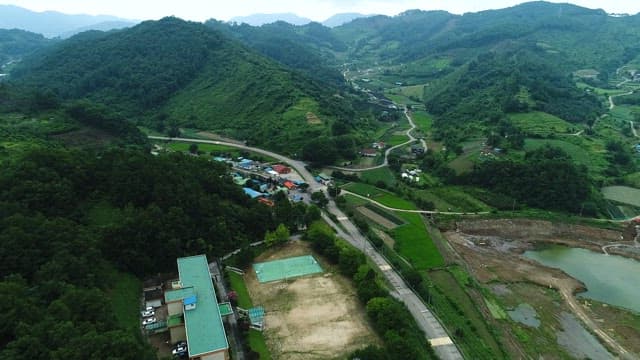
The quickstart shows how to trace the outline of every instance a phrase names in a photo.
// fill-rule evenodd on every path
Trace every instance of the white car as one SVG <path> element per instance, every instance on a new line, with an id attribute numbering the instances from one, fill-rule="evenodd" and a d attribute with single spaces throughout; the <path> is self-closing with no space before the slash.
<path id="1" fill-rule="evenodd" d="M 185 346 L 179 346 L 175 348 L 174 348 L 172 352 L 173 355 L 181 355 L 187 352 L 187 347 Z"/>
<path id="2" fill-rule="evenodd" d="M 154 310 L 146 310 L 141 312 L 141 316 L 144 318 L 151 317 L 155 315 L 155 314 Z"/>
<path id="3" fill-rule="evenodd" d="M 149 317 L 151 318 L 147 318 L 142 321 L 142 325 L 147 325 L 151 324 L 156 323 L 157 319 L 154 317 Z"/>

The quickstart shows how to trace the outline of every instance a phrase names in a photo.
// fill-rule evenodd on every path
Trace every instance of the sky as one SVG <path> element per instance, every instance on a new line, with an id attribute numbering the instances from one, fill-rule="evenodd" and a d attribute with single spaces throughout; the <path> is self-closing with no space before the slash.
<path id="1" fill-rule="evenodd" d="M 456 14 L 508 7 L 521 3 L 522 0 L 434 0 L 187 0 L 173 1 L 151 0 L 14 0 L 4 1 L 0 0 L 0 4 L 10 4 L 36 11 L 52 10 L 70 14 L 112 15 L 124 18 L 140 20 L 156 19 L 172 15 L 188 20 L 203 21 L 212 18 L 225 21 L 235 16 L 244 16 L 256 13 L 278 13 L 289 12 L 318 21 L 322 21 L 334 14 L 345 12 L 357 12 L 367 14 L 376 14 L 395 15 L 408 9 L 445 10 Z M 624 13 L 635 14 L 640 12 L 640 0 L 576 0 L 562 1 L 552 0 L 552 2 L 568 2 L 590 8 L 601 8 L 610 13 Z"/>

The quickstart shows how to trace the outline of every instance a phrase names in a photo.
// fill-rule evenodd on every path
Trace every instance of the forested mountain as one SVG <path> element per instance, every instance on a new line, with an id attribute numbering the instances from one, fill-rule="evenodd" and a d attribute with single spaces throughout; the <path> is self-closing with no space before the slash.
<path id="1" fill-rule="evenodd" d="M 135 25 L 135 21 L 127 20 L 112 16 L 100 15 L 101 16 L 83 15 L 71 15 L 53 11 L 40 12 L 36 12 L 13 5 L 0 5 L 0 28 L 5 29 L 21 29 L 41 34 L 48 38 L 69 36 L 81 31 L 92 30 L 108 30 Z"/>
<path id="2" fill-rule="evenodd" d="M 221 22 L 214 20 L 210 20 L 205 23 L 212 28 L 218 30 L 238 39 L 248 46 L 257 50 L 263 54 L 287 66 L 301 71 L 318 81 L 325 82 L 330 82 L 336 85 L 344 85 L 344 79 L 337 67 L 335 52 L 343 52 L 347 50 L 346 45 L 333 34 L 330 29 L 317 23 L 312 23 L 302 26 L 297 26 L 281 21 L 256 27 L 245 24 L 238 25 Z"/>
<path id="3" fill-rule="evenodd" d="M 11 60 L 16 60 L 35 51 L 53 43 L 55 41 L 46 39 L 42 35 L 22 30 L 14 29 L 10 30 L 0 29 L 0 67 Z"/>
<path id="4" fill-rule="evenodd" d="M 409 62 L 431 56 L 446 57 L 459 64 L 470 60 L 482 52 L 518 45 L 537 46 L 552 56 L 565 61 L 557 64 L 565 69 L 573 67 L 581 68 L 586 66 L 609 71 L 615 70 L 616 65 L 629 61 L 640 53 L 640 49 L 637 40 L 640 35 L 640 16 L 612 17 L 601 10 L 592 10 L 568 4 L 555 4 L 544 2 L 530 2 L 510 8 L 455 15 L 442 11 L 407 11 L 395 17 L 381 16 L 358 19 L 335 29 L 335 34 L 352 47 L 352 58 L 361 61 L 368 59 Z"/>
<path id="5" fill-rule="evenodd" d="M 299 73 L 288 69 L 244 46 L 238 42 L 202 24 L 187 22 L 174 18 L 166 18 L 159 21 L 148 21 L 130 29 L 110 33 L 85 32 L 27 59 L 12 74 L 14 80 L 20 83 L 51 90 L 64 99 L 87 98 L 107 105 L 135 120 L 161 130 L 170 125 L 178 125 L 218 131 L 226 135 L 275 148 L 297 151 L 307 139 L 330 134 L 330 128 L 337 122 L 345 122 L 348 129 L 353 126 L 354 110 L 347 94 L 340 95 L 337 87 L 319 83 Z"/>
<path id="6" fill-rule="evenodd" d="M 0 267 L 0 319 L 7 325 L 0 327 L 0 359 L 99 359 L 155 359 L 155 353 L 140 335 L 135 308 L 133 313 L 114 313 L 114 289 L 131 276 L 123 272 L 144 276 L 171 269 L 176 257 L 203 253 L 216 257 L 261 238 L 276 220 L 266 206 L 250 200 L 227 176 L 226 166 L 183 155 L 155 157 L 144 152 L 115 149 L 97 152 L 49 148 L 32 151 L 13 161 L 4 163 L 0 178 L 0 253 L 5 260 Z M 288 210 L 278 210 L 278 214 L 291 214 L 292 209 L 287 199 L 283 198 Z M 135 319 L 129 327 L 118 316 Z"/>
<path id="7" fill-rule="evenodd" d="M 540 111 L 555 115 L 570 122 L 592 124 L 604 109 L 597 97 L 576 87 L 574 83 L 552 63 L 546 61 L 544 53 L 536 49 L 522 49 L 516 51 L 494 52 L 485 53 L 442 79 L 434 82 L 425 93 L 425 100 L 430 112 L 438 117 L 439 130 L 453 126 L 463 126 L 470 123 L 480 122 L 487 126 L 496 125 L 508 113 Z"/>

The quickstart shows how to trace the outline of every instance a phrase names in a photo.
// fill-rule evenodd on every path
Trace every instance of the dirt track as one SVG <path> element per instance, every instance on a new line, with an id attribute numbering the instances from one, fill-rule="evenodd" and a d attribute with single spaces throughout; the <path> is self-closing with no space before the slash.
<path id="1" fill-rule="evenodd" d="M 547 221 L 519 220 L 482 220 L 458 222 L 456 230 L 444 234 L 459 255 L 463 257 L 471 272 L 480 282 L 487 283 L 493 281 L 511 282 L 528 281 L 547 287 L 552 287 L 558 290 L 575 315 L 612 350 L 622 358 L 631 358 L 628 351 L 617 342 L 590 318 L 574 296 L 576 292 L 584 290 L 584 285 L 560 270 L 546 267 L 522 257 L 521 253 L 534 247 L 536 243 L 557 243 L 599 251 L 602 245 L 621 241 L 622 232 L 576 225 L 556 224 Z M 626 233 L 623 238 L 628 239 Z"/>

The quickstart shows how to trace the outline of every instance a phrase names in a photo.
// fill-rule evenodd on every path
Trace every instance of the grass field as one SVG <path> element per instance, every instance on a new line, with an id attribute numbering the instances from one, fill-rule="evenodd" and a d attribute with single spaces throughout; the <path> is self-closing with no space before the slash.
<path id="1" fill-rule="evenodd" d="M 419 270 L 423 270 L 443 266 L 444 260 L 430 236 L 423 222 L 422 216 L 418 214 L 408 213 L 397 213 L 398 216 L 407 222 L 407 224 L 400 226 L 393 230 L 393 237 L 395 240 L 398 253 L 403 257 L 409 260 L 414 267 Z"/>
<path id="2" fill-rule="evenodd" d="M 433 307 L 438 315 L 442 319 L 449 329 L 455 329 L 454 336 L 457 344 L 462 347 L 463 351 L 468 355 L 473 354 L 475 359 L 493 359 L 502 358 L 502 353 L 487 324 L 471 299 L 455 276 L 448 270 L 429 271 L 427 275 L 429 281 L 436 287 L 433 298 Z M 458 271 L 454 266 L 453 271 Z M 456 330 L 459 336 L 455 336 Z"/>
<path id="3" fill-rule="evenodd" d="M 141 284 L 140 280 L 130 274 L 119 272 L 113 269 L 107 276 L 113 285 L 108 291 L 108 295 L 110 300 L 117 320 L 120 325 L 128 330 L 138 331 L 140 318 L 139 315 L 140 308 Z"/>
<path id="4" fill-rule="evenodd" d="M 522 131 L 527 134 L 545 137 L 552 135 L 571 133 L 579 131 L 579 126 L 567 122 L 553 115 L 542 112 L 530 112 L 532 113 L 510 114 L 509 117 L 513 125 Z"/>
<path id="5" fill-rule="evenodd" d="M 434 187 L 427 190 L 420 190 L 415 192 L 415 195 L 425 200 L 430 201 L 434 204 L 436 209 L 442 211 L 469 212 L 477 212 L 490 211 L 491 207 L 486 204 L 465 191 L 461 188 L 453 186 L 443 186 L 441 187 Z"/>
<path id="6" fill-rule="evenodd" d="M 429 114 L 424 111 L 415 111 L 412 115 L 413 120 L 417 128 L 421 131 L 426 134 L 430 131 L 433 124 L 433 120 Z"/>
<path id="7" fill-rule="evenodd" d="M 388 167 L 380 168 L 363 172 L 360 175 L 361 179 L 366 182 L 373 184 L 375 184 L 379 181 L 383 182 L 389 187 L 395 186 L 396 182 L 397 182 L 395 177 L 391 171 Z"/>
<path id="8" fill-rule="evenodd" d="M 578 164 L 587 166 L 591 171 L 599 173 L 607 167 L 607 162 L 602 153 L 595 150 L 596 147 L 599 147 L 599 144 L 585 144 L 585 147 L 571 143 L 566 140 L 544 139 L 526 139 L 524 150 L 529 151 L 534 150 L 548 145 L 551 146 L 557 147 L 563 150 Z M 584 142 L 587 140 L 575 139 L 571 139 L 578 142 Z M 591 146 L 595 148 L 589 148 L 588 146 Z"/>
<path id="9" fill-rule="evenodd" d="M 638 207 L 640 207 L 640 189 L 633 188 L 624 186 L 611 186 L 602 188 L 602 193 L 605 198 L 609 200 L 615 201 L 620 203 L 627 204 Z"/>
<path id="10" fill-rule="evenodd" d="M 594 87 L 582 82 L 578 82 L 576 87 L 583 89 L 587 88 L 592 89 L 593 92 L 598 95 L 607 96 L 616 95 L 627 92 L 629 90 L 621 89 L 607 89 Z"/>
<path id="11" fill-rule="evenodd" d="M 243 275 L 230 271 L 228 273 L 231 287 L 237 294 L 238 306 L 245 309 L 253 308 L 253 304 L 244 280 Z M 271 359 L 271 355 L 262 332 L 254 330 L 250 330 L 248 334 L 248 340 L 250 348 L 260 354 L 260 359 Z"/>
<path id="12" fill-rule="evenodd" d="M 391 192 L 380 189 L 372 185 L 360 183 L 350 183 L 342 187 L 346 190 L 355 193 L 359 195 L 368 197 L 386 206 L 393 208 L 409 210 L 417 210 L 416 206 L 410 201 L 400 198 Z"/>

